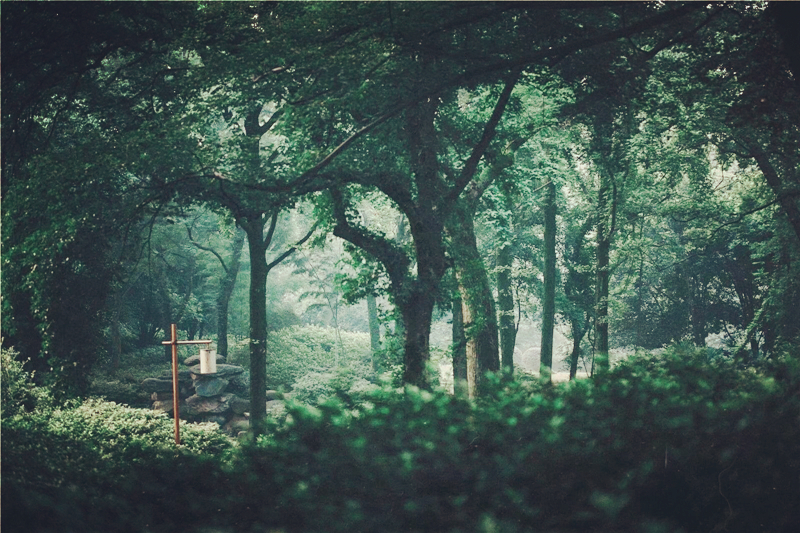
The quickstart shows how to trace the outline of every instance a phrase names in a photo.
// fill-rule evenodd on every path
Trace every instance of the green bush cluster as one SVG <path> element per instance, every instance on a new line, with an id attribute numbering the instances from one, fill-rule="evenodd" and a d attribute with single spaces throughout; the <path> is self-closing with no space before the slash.
<path id="1" fill-rule="evenodd" d="M 660 356 L 638 355 L 605 375 L 558 386 L 527 384 L 498 377 L 480 402 L 474 403 L 439 392 L 408 390 L 403 394 L 381 389 L 354 408 L 336 399 L 315 407 L 291 405 L 288 424 L 245 455 L 237 456 L 238 468 L 257 482 L 242 488 L 238 517 L 252 523 L 305 531 L 798 531 L 800 522 L 800 399 L 795 361 L 779 362 L 762 372 L 741 369 L 726 361 L 711 361 L 705 353 L 677 347 Z M 258 484 L 267 479 L 274 481 L 269 490 Z"/>
<path id="2" fill-rule="evenodd" d="M 334 398 L 340 398 L 348 402 L 357 402 L 362 395 L 378 388 L 378 386 L 366 379 L 351 367 L 344 367 L 330 372 L 312 372 L 303 376 L 294 383 L 292 397 L 294 399 L 312 405 L 323 403 Z"/>
<path id="3" fill-rule="evenodd" d="M 174 444 L 173 422 L 164 413 L 128 407 L 99 399 L 75 400 L 56 406 L 47 389 L 36 387 L 10 353 L 3 353 L 2 484 L 3 528 L 9 531 L 131 531 L 157 530 L 165 525 L 171 530 L 178 530 L 188 511 L 201 517 L 209 513 L 208 501 L 201 500 L 199 506 L 185 500 L 184 495 L 193 495 L 218 476 L 220 466 L 235 444 L 217 429 L 216 424 L 182 424 L 180 448 Z M 173 516 L 166 499 L 185 507 Z"/>
<path id="4" fill-rule="evenodd" d="M 32 412 L 38 409 L 45 409 L 52 406 L 53 399 L 48 389 L 34 386 L 33 376 L 24 369 L 24 364 L 17 359 L 18 355 L 13 349 L 1 348 L 0 353 L 0 384 L 0 416 L 3 420 L 15 415 L 28 412 Z"/>
<path id="5" fill-rule="evenodd" d="M 267 371 L 270 388 L 291 391 L 299 384 L 303 387 L 318 387 L 322 393 L 331 389 L 327 382 L 339 373 L 351 374 L 364 380 L 372 376 L 369 336 L 365 333 L 342 331 L 333 328 L 307 325 L 305 326 L 291 326 L 269 333 L 268 340 Z M 249 354 L 245 344 L 231 351 L 230 362 L 241 365 L 247 368 L 249 364 Z M 311 390 L 306 396 L 311 397 L 315 395 Z"/>
<path id="6" fill-rule="evenodd" d="M 658 356 L 640 354 L 597 377 L 554 386 L 496 376 L 479 402 L 457 398 L 440 391 L 379 389 L 348 396 L 344 386 L 317 405 L 288 401 L 288 416 L 259 441 L 235 446 L 201 426 L 185 431 L 186 446 L 176 450 L 170 443 L 169 420 L 97 401 L 54 411 L 47 417 L 25 411 L 3 422 L 3 524 L 27 523 L 26 530 L 81 531 L 295 531 L 300 532 L 403 531 L 470 532 L 474 531 L 791 532 L 800 530 L 800 366 L 796 359 L 776 360 L 755 371 L 703 352 L 678 346 Z"/>

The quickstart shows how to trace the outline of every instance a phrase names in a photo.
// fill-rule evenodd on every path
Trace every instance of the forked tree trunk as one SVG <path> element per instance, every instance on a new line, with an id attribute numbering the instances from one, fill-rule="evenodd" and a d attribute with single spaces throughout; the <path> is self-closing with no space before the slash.
<path id="1" fill-rule="evenodd" d="M 573 380 L 576 378 L 578 365 L 581 353 L 581 349 L 580 347 L 582 340 L 585 335 L 587 330 L 584 326 L 590 324 L 588 312 L 584 321 L 574 318 L 570 319 L 571 332 L 573 343 L 570 358 L 569 380 Z"/>

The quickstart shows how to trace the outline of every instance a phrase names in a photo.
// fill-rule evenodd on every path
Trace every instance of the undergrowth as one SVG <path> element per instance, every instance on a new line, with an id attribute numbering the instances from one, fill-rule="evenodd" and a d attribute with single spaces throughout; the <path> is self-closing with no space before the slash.
<path id="1" fill-rule="evenodd" d="M 699 350 L 676 346 L 657 356 L 640 354 L 596 378 L 550 386 L 495 376 L 480 401 L 467 401 L 439 391 L 381 389 L 360 392 L 356 402 L 337 394 L 316 406 L 289 401 L 287 418 L 255 443 L 235 444 L 202 427 L 187 429 L 186 445 L 177 449 L 170 443 L 169 420 L 96 400 L 59 408 L 17 401 L 18 409 L 3 419 L 3 526 L 25 524 L 25 531 L 296 531 L 300 532 L 403 531 L 539 531 L 558 532 L 597 531 L 664 532 L 669 531 L 792 532 L 800 530 L 800 372 L 796 358 L 776 359 L 754 371 Z"/>

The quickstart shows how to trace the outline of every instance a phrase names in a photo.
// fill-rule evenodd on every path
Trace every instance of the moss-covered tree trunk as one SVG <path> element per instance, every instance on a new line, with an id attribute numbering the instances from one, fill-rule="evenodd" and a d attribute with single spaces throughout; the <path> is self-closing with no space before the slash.
<path id="1" fill-rule="evenodd" d="M 455 271 L 462 302 L 462 312 L 466 341 L 467 376 L 469 398 L 479 395 L 482 377 L 486 372 L 499 370 L 498 329 L 494 298 L 486 269 L 477 247 L 472 211 L 460 201 L 455 207 L 452 222 L 447 228 L 453 245 Z"/>
<path id="2" fill-rule="evenodd" d="M 368 324 L 370 336 L 370 343 L 371 349 L 373 370 L 377 371 L 376 357 L 381 348 L 380 333 L 380 325 L 378 315 L 378 311 L 376 298 L 374 294 L 370 293 L 366 297 L 368 316 Z"/>
<path id="3" fill-rule="evenodd" d="M 556 187 L 552 180 L 545 187 L 544 218 L 544 286 L 541 343 L 540 376 L 543 380 L 550 381 L 550 376 L 552 372 L 553 352 L 553 342 L 555 318 L 556 252 Z"/>

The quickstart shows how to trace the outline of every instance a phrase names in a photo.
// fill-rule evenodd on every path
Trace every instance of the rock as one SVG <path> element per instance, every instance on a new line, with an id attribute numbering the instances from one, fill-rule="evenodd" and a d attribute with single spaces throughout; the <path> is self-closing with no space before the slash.
<path id="1" fill-rule="evenodd" d="M 155 392 L 172 392 L 173 388 L 173 384 L 171 379 L 151 378 L 147 378 L 141 382 L 141 387 L 144 391 L 152 393 Z"/>
<path id="2" fill-rule="evenodd" d="M 179 383 L 187 383 L 187 384 L 191 382 L 191 374 L 189 370 L 183 369 L 179 369 L 178 374 L 178 379 Z M 167 380 L 172 381 L 172 371 L 168 372 L 165 372 L 158 376 L 158 379 Z"/>
<path id="3" fill-rule="evenodd" d="M 209 378 L 204 377 L 204 378 L 195 380 L 195 391 L 197 395 L 205 397 L 211 397 L 219 395 L 228 387 L 229 380 L 217 377 Z"/>
<path id="4" fill-rule="evenodd" d="M 200 355 L 196 354 L 185 359 L 183 362 L 185 365 L 190 367 L 196 365 L 200 364 Z M 217 354 L 216 359 L 217 364 L 224 363 L 226 362 L 226 358 L 223 355 Z"/>
<path id="5" fill-rule="evenodd" d="M 266 401 L 266 407 L 267 413 L 272 415 L 277 416 L 281 414 L 285 411 L 285 406 L 282 400 L 278 400 Z"/>
<path id="6" fill-rule="evenodd" d="M 249 430 L 250 425 L 247 417 L 241 416 L 234 416 L 222 427 L 227 432 L 231 434 L 237 434 L 241 432 Z"/>
<path id="7" fill-rule="evenodd" d="M 230 400 L 235 396 L 229 392 L 216 397 L 210 398 L 197 395 L 193 395 L 186 399 L 186 414 L 192 415 L 209 414 L 222 414 L 230 411 Z"/>
<path id="8" fill-rule="evenodd" d="M 172 400 L 168 401 L 157 401 L 153 402 L 152 409 L 169 413 L 173 412 L 174 406 Z"/>
<path id="9" fill-rule="evenodd" d="M 217 372 L 213 375 L 216 377 L 226 377 L 244 373 L 244 368 L 237 365 L 219 364 L 217 367 Z M 192 379 L 197 379 L 203 377 L 200 371 L 200 364 L 193 366 L 188 371 L 191 372 Z"/>
<path id="10" fill-rule="evenodd" d="M 200 417 L 199 422 L 212 422 L 216 423 L 220 426 L 224 426 L 226 423 L 226 417 L 218 415 L 207 415 Z"/>
<path id="11" fill-rule="evenodd" d="M 244 371 L 243 373 L 232 376 L 228 378 L 230 382 L 229 387 L 230 391 L 240 395 L 245 396 L 249 395 L 249 390 L 250 384 L 248 371 Z"/>
<path id="12" fill-rule="evenodd" d="M 283 398 L 283 394 L 277 391 L 273 390 L 267 390 L 266 393 L 266 401 L 280 400 Z"/>
<path id="13" fill-rule="evenodd" d="M 230 401 L 231 411 L 237 415 L 242 415 L 245 413 L 250 411 L 250 401 L 246 399 L 237 396 L 233 396 Z"/>

